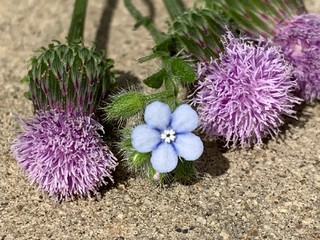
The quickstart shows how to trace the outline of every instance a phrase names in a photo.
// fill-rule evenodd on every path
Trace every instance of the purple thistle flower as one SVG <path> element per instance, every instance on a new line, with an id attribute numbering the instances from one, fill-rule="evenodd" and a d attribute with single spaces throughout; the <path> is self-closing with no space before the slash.
<path id="1" fill-rule="evenodd" d="M 304 14 L 285 21 L 276 27 L 274 31 L 275 32 L 273 40 L 274 44 L 281 47 L 286 59 L 293 64 L 294 68 L 293 74 L 297 81 L 299 88 L 297 95 L 301 97 L 306 101 L 311 102 L 316 99 L 320 99 L 320 17 L 312 14 Z"/>
<path id="2" fill-rule="evenodd" d="M 225 52 L 220 54 L 219 61 L 215 60 L 208 62 L 201 62 L 198 66 L 198 84 L 192 102 L 198 106 L 198 110 L 201 128 L 207 133 L 209 137 L 222 137 L 226 139 L 226 145 L 234 147 L 239 143 L 242 147 L 256 143 L 261 144 L 262 138 L 269 134 L 275 137 L 279 131 L 279 126 L 283 124 L 282 115 L 292 116 L 296 112 L 292 109 L 295 103 L 300 103 L 300 99 L 291 94 L 297 86 L 297 82 L 291 79 L 292 68 L 284 59 L 283 55 L 278 48 L 260 44 L 257 46 L 251 42 L 246 42 L 246 39 L 240 38 L 235 38 L 229 31 L 222 40 L 224 46 Z"/>
<path id="3" fill-rule="evenodd" d="M 320 14 L 309 14 L 305 8 L 302 0 L 274 0 L 270 1 L 262 0 L 237 1 L 235 5 L 233 1 L 221 0 L 216 1 L 207 1 L 207 7 L 220 11 L 228 16 L 233 24 L 240 30 L 252 38 L 257 39 L 263 36 L 266 40 L 270 39 L 272 44 L 281 48 L 284 53 L 285 58 L 294 68 L 292 73 L 294 78 L 296 78 L 299 88 L 295 91 L 295 95 L 302 98 L 307 102 L 312 102 L 317 99 L 320 100 Z"/>
<path id="4" fill-rule="evenodd" d="M 112 181 L 111 171 L 117 166 L 116 159 L 112 152 L 105 146 L 98 133 L 99 130 L 103 131 L 103 126 L 88 116 L 83 116 L 73 113 L 66 113 L 62 111 L 51 110 L 46 112 L 39 112 L 34 119 L 28 121 L 22 120 L 25 129 L 13 143 L 12 150 L 18 162 L 27 173 L 32 183 L 35 183 L 52 197 L 57 200 L 74 198 L 76 196 L 89 196 L 90 192 L 95 192 L 104 182 L 104 178 L 107 177 Z"/>

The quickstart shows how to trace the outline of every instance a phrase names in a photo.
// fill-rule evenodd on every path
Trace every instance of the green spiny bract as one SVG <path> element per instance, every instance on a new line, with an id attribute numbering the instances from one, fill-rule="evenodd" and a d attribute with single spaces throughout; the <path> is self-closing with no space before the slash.
<path id="1" fill-rule="evenodd" d="M 180 47 L 185 50 L 186 54 L 199 61 L 210 60 L 211 57 L 216 57 L 220 51 L 222 46 L 220 42 L 220 37 L 225 31 L 225 24 L 221 21 L 219 16 L 213 11 L 209 9 L 203 8 L 205 9 L 192 9 L 184 13 L 179 17 L 174 20 L 171 24 L 169 30 L 169 34 L 174 36 L 178 41 L 180 43 Z"/>
<path id="2" fill-rule="evenodd" d="M 273 33 L 272 31 L 275 26 L 282 22 L 282 21 L 305 12 L 306 11 L 303 4 L 303 0 L 293 0 L 289 1 L 281 0 L 239 0 L 235 1 L 221 0 L 206 0 L 206 7 L 212 9 L 213 11 L 222 13 L 226 15 L 228 19 L 234 23 L 238 27 L 243 31 L 244 31 L 251 36 L 257 36 L 270 37 Z"/>
<path id="3" fill-rule="evenodd" d="M 107 93 L 114 82 L 114 78 L 110 70 L 113 66 L 114 62 L 110 59 L 106 59 L 103 52 L 96 51 L 95 47 L 87 48 L 80 42 L 74 42 L 65 44 L 55 41 L 49 45 L 48 48 L 40 48 L 38 56 L 32 57 L 30 61 L 30 68 L 28 72 L 27 79 L 29 83 L 29 92 L 27 92 L 27 96 L 33 103 L 35 111 L 44 111 L 50 109 L 61 109 L 67 111 L 75 111 L 88 115 L 94 112 L 99 105 L 101 100 L 106 97 Z"/>

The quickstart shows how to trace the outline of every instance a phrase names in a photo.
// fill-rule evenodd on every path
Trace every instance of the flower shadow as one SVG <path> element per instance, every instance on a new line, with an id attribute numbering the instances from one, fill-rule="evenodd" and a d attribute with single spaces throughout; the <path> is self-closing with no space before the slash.
<path id="1" fill-rule="evenodd" d="M 116 0 L 107 0 L 102 13 L 99 24 L 96 34 L 95 38 L 96 48 L 100 50 L 104 50 L 108 44 L 110 31 L 111 23 L 112 17 L 113 19 L 114 12 L 117 6 L 118 1 Z"/>
<path id="2" fill-rule="evenodd" d="M 101 108 L 97 115 L 99 122 L 103 124 L 104 129 L 104 133 L 101 133 L 104 141 L 110 148 L 117 158 L 119 163 L 114 172 L 113 171 L 113 176 L 114 182 L 112 183 L 107 177 L 105 180 L 107 184 L 104 184 L 99 188 L 98 193 L 95 198 L 96 200 L 100 200 L 109 190 L 123 186 L 127 185 L 127 181 L 131 175 L 128 172 L 127 166 L 123 160 L 122 149 L 119 149 L 118 143 L 121 141 L 121 136 L 120 132 L 125 126 L 127 122 L 115 121 L 106 121 L 106 116 L 104 111 Z M 114 94 L 118 94 L 119 92 L 128 90 L 133 89 L 137 89 L 137 90 L 141 88 L 141 82 L 138 77 L 129 72 L 119 70 L 115 70 L 114 73 L 119 76 L 116 80 L 116 87 L 112 90 L 107 98 L 103 99 L 104 105 L 103 107 L 110 102 L 110 96 Z"/>
<path id="3" fill-rule="evenodd" d="M 285 131 L 290 130 L 291 126 L 297 127 L 300 128 L 304 128 L 306 123 L 312 118 L 314 114 L 311 112 L 310 112 L 308 108 L 313 108 L 316 106 L 317 102 L 313 104 L 306 104 L 305 102 L 301 104 L 295 106 L 294 109 L 296 112 L 296 117 L 298 118 L 286 117 L 285 116 L 284 120 L 286 124 L 284 124 L 281 130 L 285 132 Z"/>
<path id="4" fill-rule="evenodd" d="M 134 75 L 130 72 L 129 71 L 115 70 L 114 73 L 120 76 L 116 79 L 117 86 L 116 90 L 122 89 L 126 90 L 127 89 L 133 89 L 131 88 L 137 89 L 141 88 L 141 81 L 138 77 Z M 116 92 L 118 92 L 117 90 Z"/>
<path id="5" fill-rule="evenodd" d="M 114 87 L 108 92 L 106 97 L 105 98 L 101 100 L 102 104 L 100 108 L 95 114 L 95 116 L 99 121 L 101 123 L 109 130 L 113 130 L 112 127 L 114 124 L 114 127 L 119 128 L 119 122 L 113 123 L 107 122 L 105 121 L 106 117 L 104 109 L 105 106 L 111 102 L 111 96 L 119 94 L 122 91 L 126 91 L 131 89 L 135 89 L 137 90 L 141 89 L 141 82 L 138 77 L 137 77 L 130 72 L 128 71 L 114 70 L 113 73 L 119 77 L 116 77 L 115 87 Z M 112 137 L 113 139 L 113 135 L 109 135 Z"/>
<path id="6" fill-rule="evenodd" d="M 226 150 L 219 141 L 203 141 L 204 145 L 204 150 L 203 154 L 199 160 L 195 161 L 195 167 L 197 171 L 197 176 L 187 181 L 177 179 L 177 181 L 184 185 L 193 185 L 197 183 L 203 179 L 207 173 L 208 174 L 215 178 L 220 176 L 226 173 L 230 167 L 230 163 L 228 159 L 221 154 L 226 151 Z"/>
<path id="7" fill-rule="evenodd" d="M 204 141 L 204 148 L 205 146 L 204 152 L 202 156 L 197 163 L 196 166 L 200 174 L 208 173 L 209 174 L 213 177 L 218 177 L 226 173 L 230 167 L 230 163 L 228 159 L 227 158 L 223 156 L 224 148 L 222 148 L 218 141 Z"/>
<path id="8" fill-rule="evenodd" d="M 119 0 L 105 0 L 105 4 L 104 7 L 99 23 L 95 38 L 96 48 L 100 50 L 106 50 L 107 47 L 109 43 L 111 25 L 115 10 L 119 4 Z M 153 21 L 153 20 L 155 16 L 155 9 L 154 5 L 151 0 L 143 0 L 143 4 L 147 9 L 148 13 L 148 17 Z"/>
<path id="9" fill-rule="evenodd" d="M 113 189 L 117 189 L 125 187 L 128 185 L 128 180 L 131 175 L 132 178 L 132 175 L 128 173 L 128 172 L 122 161 L 120 161 L 118 166 L 117 166 L 115 171 L 113 172 L 113 176 L 114 182 L 112 182 L 108 179 L 106 178 L 105 180 L 107 184 L 103 184 L 98 190 L 97 195 L 96 193 L 95 200 L 97 200 L 98 201 L 104 197 L 107 193 L 108 192 Z"/>
<path id="10" fill-rule="evenodd" d="M 296 118 L 294 118 L 286 116 L 283 118 L 284 124 L 279 128 L 280 132 L 276 139 L 276 141 L 282 142 L 285 143 L 288 138 L 293 134 L 295 128 L 305 128 L 305 126 L 314 115 L 310 109 L 310 108 L 314 108 L 317 104 L 309 104 L 304 103 L 297 105 L 293 108 L 296 112 L 296 115 L 295 113 Z M 273 138 L 269 136 L 269 137 L 263 139 L 263 143 L 266 147 L 267 146 L 270 140 L 274 140 Z"/>

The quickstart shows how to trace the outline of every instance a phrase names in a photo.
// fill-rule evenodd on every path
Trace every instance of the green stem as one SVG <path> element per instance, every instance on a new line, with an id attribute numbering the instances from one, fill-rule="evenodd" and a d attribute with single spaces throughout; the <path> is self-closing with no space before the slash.
<path id="1" fill-rule="evenodd" d="M 171 93 L 167 91 L 164 91 L 160 92 L 152 94 L 146 96 L 146 100 L 149 101 L 151 101 L 157 99 L 166 99 L 168 97 L 173 97 L 175 96 Z"/>
<path id="2" fill-rule="evenodd" d="M 69 43 L 74 41 L 83 39 L 83 35 L 85 22 L 86 12 L 87 4 L 87 0 L 75 0 L 74 8 L 73 10 L 72 19 L 67 39 Z"/>
<path id="3" fill-rule="evenodd" d="M 142 15 L 141 12 L 136 9 L 131 0 L 124 0 L 125 5 L 128 10 L 133 17 L 135 18 L 137 22 L 136 26 L 138 26 L 142 25 L 149 31 L 155 42 L 155 43 L 159 43 L 163 38 L 164 35 L 158 30 L 157 29 L 154 24 L 150 18 Z M 178 88 L 175 83 L 171 80 L 167 80 L 165 86 L 166 91 L 164 92 L 158 93 L 148 96 L 148 99 L 151 100 L 164 98 L 165 99 L 170 97 L 174 97 L 176 96 L 178 92 Z M 183 11 L 183 7 L 179 0 L 163 0 L 166 5 L 169 9 L 171 5 L 173 9 L 171 14 L 170 12 L 171 17 L 172 15 L 174 12 L 176 15 L 180 15 Z M 161 60 L 164 68 L 166 68 L 168 58 L 166 55 L 165 57 L 161 57 Z M 144 62 L 150 58 L 143 58 Z M 152 58 L 157 55 L 155 55 L 151 57 Z"/>
<path id="4" fill-rule="evenodd" d="M 124 0 L 125 5 L 131 15 L 135 18 L 137 22 L 137 26 L 143 25 L 149 32 L 153 38 L 155 42 L 158 42 L 162 37 L 162 33 L 158 30 L 157 29 L 154 24 L 150 18 L 150 17 L 143 16 L 135 7 L 132 3 L 131 0 Z"/>
<path id="5" fill-rule="evenodd" d="M 163 0 L 163 2 L 171 18 L 171 20 L 175 20 L 178 17 L 182 15 L 182 14 L 185 10 L 183 5 L 181 1 L 179 0 Z"/>

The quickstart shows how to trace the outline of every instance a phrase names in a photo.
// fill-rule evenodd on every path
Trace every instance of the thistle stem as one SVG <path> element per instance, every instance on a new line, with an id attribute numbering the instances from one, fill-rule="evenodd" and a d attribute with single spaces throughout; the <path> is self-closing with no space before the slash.
<path id="1" fill-rule="evenodd" d="M 150 18 L 150 17 L 143 16 L 140 11 L 138 11 L 132 3 L 131 0 L 124 0 L 125 5 L 131 15 L 135 18 L 137 22 L 136 27 L 138 27 L 141 25 L 143 25 L 149 32 L 153 38 L 155 42 L 158 42 L 162 37 L 162 33 L 158 30 L 157 29 L 154 24 Z"/>
<path id="2" fill-rule="evenodd" d="M 74 8 L 73 10 L 72 19 L 67 39 L 69 43 L 74 41 L 83 39 L 83 35 L 85 22 L 86 12 L 87 4 L 87 0 L 75 0 Z"/>
<path id="3" fill-rule="evenodd" d="M 171 20 L 175 20 L 178 17 L 182 15 L 182 14 L 185 10 L 183 4 L 180 0 L 163 0 L 163 2 L 171 18 Z"/>

